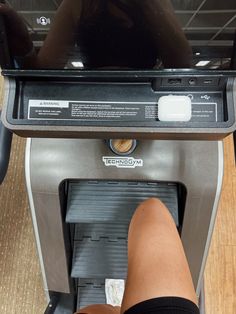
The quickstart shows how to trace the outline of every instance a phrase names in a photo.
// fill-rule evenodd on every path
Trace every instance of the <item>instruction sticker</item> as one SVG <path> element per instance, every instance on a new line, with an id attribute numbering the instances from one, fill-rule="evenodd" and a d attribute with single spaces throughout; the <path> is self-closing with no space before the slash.
<path id="1" fill-rule="evenodd" d="M 218 118 L 217 111 L 217 104 L 215 103 L 207 103 L 202 104 L 200 103 L 198 104 L 194 104 L 192 110 L 192 117 L 191 121 L 193 122 L 197 121 L 206 122 L 217 122 Z"/>

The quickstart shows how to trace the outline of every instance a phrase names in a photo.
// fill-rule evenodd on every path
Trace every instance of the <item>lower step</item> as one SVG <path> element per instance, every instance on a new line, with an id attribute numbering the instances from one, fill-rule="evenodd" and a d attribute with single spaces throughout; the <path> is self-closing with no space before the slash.
<path id="1" fill-rule="evenodd" d="M 98 281 L 100 280 L 90 279 L 92 280 L 86 279 L 80 279 L 78 285 L 78 293 L 77 306 L 77 310 L 90 305 L 101 304 L 106 304 L 105 287 L 105 281 L 103 280 Z"/>
<path id="2" fill-rule="evenodd" d="M 98 241 L 93 241 L 90 239 L 85 239 L 82 241 L 76 241 L 74 247 L 74 251 L 72 271 L 71 276 L 74 278 L 85 278 L 89 277 L 98 278 L 125 279 L 127 272 L 127 240 L 121 240 L 114 242 L 107 239 L 101 239 Z"/>

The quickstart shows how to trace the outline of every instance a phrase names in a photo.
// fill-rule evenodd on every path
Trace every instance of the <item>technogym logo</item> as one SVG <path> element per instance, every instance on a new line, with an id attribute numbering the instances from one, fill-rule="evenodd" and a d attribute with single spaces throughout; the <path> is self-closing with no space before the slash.
<path id="1" fill-rule="evenodd" d="M 111 166 L 119 168 L 130 168 L 143 167 L 143 160 L 141 159 L 136 159 L 132 157 L 103 157 L 103 161 L 107 167 L 111 167 Z"/>

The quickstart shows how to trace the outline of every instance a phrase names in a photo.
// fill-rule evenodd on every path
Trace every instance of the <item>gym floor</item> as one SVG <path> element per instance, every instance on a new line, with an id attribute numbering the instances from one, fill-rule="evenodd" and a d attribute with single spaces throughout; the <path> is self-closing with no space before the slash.
<path id="1" fill-rule="evenodd" d="M 25 140 L 15 136 L 13 142 L 11 157 L 8 174 L 4 183 L 0 188 L 0 314 L 16 313 L 29 314 L 43 314 L 46 307 L 46 302 L 42 286 L 42 282 L 33 233 L 26 192 L 24 177 L 24 152 Z M 223 190 L 212 242 L 205 273 L 205 284 L 206 314 L 232 314 L 236 313 L 236 202 L 236 170 L 234 160 L 233 138 L 230 136 L 224 141 L 225 151 L 225 172 Z M 2 95 L 3 84 L 3 80 L 0 78 L 0 95 Z"/>

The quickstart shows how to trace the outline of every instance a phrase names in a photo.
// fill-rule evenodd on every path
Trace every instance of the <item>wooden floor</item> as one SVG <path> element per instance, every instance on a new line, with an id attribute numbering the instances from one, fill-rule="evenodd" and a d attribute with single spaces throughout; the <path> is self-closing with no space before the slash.
<path id="1" fill-rule="evenodd" d="M 17 313 L 26 314 L 43 314 L 46 306 L 46 302 L 44 296 L 40 271 L 35 247 L 31 221 L 29 213 L 24 180 L 24 149 L 25 141 L 15 136 L 13 143 L 13 147 L 8 175 L 4 183 L 0 188 L 0 314 L 13 314 Z M 223 190 L 212 243 L 206 269 L 205 277 L 206 299 L 206 314 L 236 314 L 236 170 L 233 157 L 233 144 L 232 137 L 225 139 L 225 173 Z"/>
<path id="2" fill-rule="evenodd" d="M 224 143 L 225 151 L 225 171 L 223 189 L 216 223 L 209 256 L 205 273 L 206 303 L 207 314 L 236 314 L 236 170 L 234 158 L 233 144 L 233 140 L 232 136 L 226 139 Z"/>

